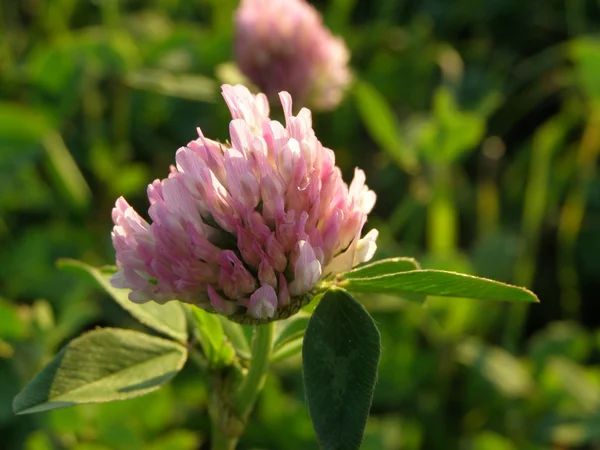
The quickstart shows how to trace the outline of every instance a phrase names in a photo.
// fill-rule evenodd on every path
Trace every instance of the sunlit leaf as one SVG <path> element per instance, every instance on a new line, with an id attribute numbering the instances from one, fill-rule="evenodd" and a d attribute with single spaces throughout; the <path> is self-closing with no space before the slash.
<path id="1" fill-rule="evenodd" d="M 526 289 L 483 278 L 452 272 L 436 270 L 415 270 L 411 271 L 369 278 L 353 278 L 342 281 L 339 285 L 351 292 L 364 293 L 395 294 L 416 293 L 449 297 L 459 297 L 529 303 L 538 301 L 537 297 L 531 292 Z"/>
<path id="2" fill-rule="evenodd" d="M 178 343 L 131 330 L 105 328 L 89 332 L 67 344 L 42 371 L 37 374 L 14 399 L 13 408 L 16 414 L 33 413 L 85 403 L 105 402 L 125 399 L 145 394 L 155 390 L 175 376 L 184 365 L 187 355 L 186 347 Z"/>
<path id="3" fill-rule="evenodd" d="M 218 315 L 209 313 L 202 309 L 191 306 L 191 310 L 194 317 L 198 334 L 203 351 L 210 365 L 215 368 L 222 368 L 232 363 L 235 355 L 235 351 L 226 338 Z"/>
<path id="4" fill-rule="evenodd" d="M 362 266 L 343 274 L 344 278 L 348 279 L 359 278 L 367 278 L 396 273 L 420 269 L 420 267 L 416 260 L 412 258 L 397 257 L 393 258 L 389 258 L 373 262 Z"/>
<path id="5" fill-rule="evenodd" d="M 142 304 L 138 304 L 134 303 L 128 299 L 129 290 L 125 289 L 118 289 L 111 286 L 110 281 L 111 276 L 115 272 L 116 268 L 104 268 L 98 269 L 90 266 L 80 261 L 68 259 L 62 259 L 57 262 L 58 267 L 69 270 L 75 273 L 91 276 L 95 282 L 109 294 L 118 303 L 134 317 L 142 323 L 147 326 L 166 335 L 182 342 L 187 341 L 187 323 L 185 313 L 181 304 L 175 301 L 167 303 L 163 305 L 153 302 L 149 302 Z"/>
<path id="6" fill-rule="evenodd" d="M 244 359 L 248 359 L 251 357 L 251 353 L 248 339 L 244 331 L 244 327 L 251 327 L 248 325 L 243 325 L 234 322 L 220 315 L 218 317 L 221 323 L 224 332 L 239 357 Z"/>

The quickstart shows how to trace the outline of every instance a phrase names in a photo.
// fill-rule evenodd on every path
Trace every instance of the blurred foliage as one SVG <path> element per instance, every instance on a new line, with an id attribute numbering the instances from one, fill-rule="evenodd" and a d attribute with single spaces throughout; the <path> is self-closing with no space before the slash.
<path id="1" fill-rule="evenodd" d="M 596 301 L 600 285 L 600 180 L 597 171 L 600 148 L 600 36 L 590 34 L 600 26 L 600 5 L 590 0 L 500 1 L 322 0 L 315 3 L 334 32 L 343 36 L 351 49 L 356 81 L 344 103 L 334 112 L 313 117 L 319 140 L 333 150 L 346 177 L 359 165 L 379 199 L 367 226 L 381 229 L 378 256 L 416 256 L 425 267 L 455 269 L 531 287 L 543 302 L 530 308 L 430 297 L 423 306 L 367 295 L 360 299 L 374 314 L 382 332 L 382 362 L 364 449 L 490 449 L 600 448 L 600 309 Z M 30 416 L 13 416 L 12 397 L 68 339 L 97 326 L 140 327 L 92 283 L 55 268 L 58 257 L 80 258 L 93 265 L 112 264 L 114 256 L 110 243 L 110 210 L 116 197 L 123 194 L 140 211 L 146 211 L 145 186 L 155 178 L 164 177 L 178 147 L 195 138 L 196 125 L 207 135 L 225 140 L 228 114 L 219 97 L 219 84 L 241 79 L 231 62 L 234 0 L 24 0 L 0 2 L 0 295 L 0 447 L 14 450 L 199 449 L 209 436 L 205 387 L 193 370 L 185 370 L 170 385 L 147 396 L 112 404 L 84 406 Z M 276 364 L 240 448 L 309 449 L 317 447 L 301 387 L 298 358 Z"/>

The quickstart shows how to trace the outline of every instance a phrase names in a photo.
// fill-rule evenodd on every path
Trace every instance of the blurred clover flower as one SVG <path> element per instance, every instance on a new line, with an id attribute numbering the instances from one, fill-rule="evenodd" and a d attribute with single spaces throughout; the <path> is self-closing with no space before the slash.
<path id="1" fill-rule="evenodd" d="M 236 14 L 236 41 L 235 50 L 237 62 L 242 72 L 270 98 L 274 97 L 281 91 L 288 91 L 296 103 L 305 104 L 315 109 L 332 109 L 340 102 L 351 77 L 348 67 L 349 53 L 344 43 L 340 38 L 334 37 L 324 25 L 318 12 L 304 0 L 242 0 Z"/>
<path id="2" fill-rule="evenodd" d="M 356 168 L 354 179 L 349 187 L 343 181 L 332 150 L 323 147 L 313 132 L 310 110 L 302 109 L 297 116 L 292 116 L 292 100 L 287 92 L 280 93 L 287 126 L 270 119 L 268 101 L 264 94 L 252 95 L 246 87 L 223 85 L 222 92 L 233 118 L 230 124 L 231 145 L 227 145 L 205 138 L 198 128 L 199 138 L 176 152 L 177 167 L 172 167 L 168 178 L 154 181 L 148 188 L 150 225 L 121 196 L 112 212 L 114 224 L 112 238 L 119 270 L 111 280 L 114 287 L 131 289 L 130 300 L 137 302 L 178 300 L 226 315 L 238 322 L 265 322 L 290 316 L 312 298 L 311 290 L 321 278 L 348 270 L 355 265 L 371 259 L 376 248 L 377 230 L 372 230 L 361 240 L 361 230 L 377 196 L 365 186 L 364 172 Z"/>

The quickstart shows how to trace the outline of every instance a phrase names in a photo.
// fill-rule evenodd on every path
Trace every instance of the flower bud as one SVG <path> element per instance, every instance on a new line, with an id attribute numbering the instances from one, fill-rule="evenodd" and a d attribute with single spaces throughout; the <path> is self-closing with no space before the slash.
<path id="1" fill-rule="evenodd" d="M 348 67 L 349 53 L 343 41 L 333 36 L 323 23 L 320 15 L 306 0 L 242 0 L 235 17 L 236 34 L 235 49 L 236 60 L 242 72 L 273 100 L 280 91 L 288 91 L 295 101 L 319 109 L 332 109 L 340 102 L 351 77 Z"/>

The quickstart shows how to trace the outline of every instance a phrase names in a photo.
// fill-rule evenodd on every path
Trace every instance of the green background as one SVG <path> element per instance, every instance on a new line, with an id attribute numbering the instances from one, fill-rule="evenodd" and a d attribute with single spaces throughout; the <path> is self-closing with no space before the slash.
<path id="1" fill-rule="evenodd" d="M 592 33 L 600 26 L 600 3 L 591 1 L 448 0 L 331 0 L 315 2 L 329 28 L 345 39 L 351 51 L 355 81 L 342 104 L 332 112 L 313 114 L 316 134 L 324 145 L 334 150 L 347 182 L 358 165 L 379 197 L 366 227 L 380 229 L 378 257 L 415 256 L 424 267 L 457 270 L 530 287 L 542 302 L 526 308 L 471 300 L 429 298 L 424 307 L 390 298 L 365 295 L 359 298 L 374 316 L 382 335 L 382 362 L 363 449 L 600 449 L 600 306 L 600 179 L 596 171 L 600 144 L 600 39 Z M 104 405 L 91 405 L 25 416 L 12 415 L 11 399 L 62 345 L 85 330 L 101 326 L 142 328 L 91 282 L 55 268 L 56 258 L 73 256 L 94 265 L 113 264 L 110 211 L 115 199 L 123 194 L 139 212 L 147 211 L 146 184 L 167 174 L 176 149 L 195 138 L 198 125 L 209 138 L 227 140 L 229 114 L 219 92 L 220 84 L 239 80 L 233 61 L 233 12 L 238 3 L 230 0 L 5 0 L 0 3 L 0 373 L 0 447 L 12 450 L 199 449 L 209 436 L 205 384 L 189 366 L 167 387 L 145 397 Z M 301 387 L 299 358 L 275 365 L 239 449 L 311 449 L 317 446 Z"/>

